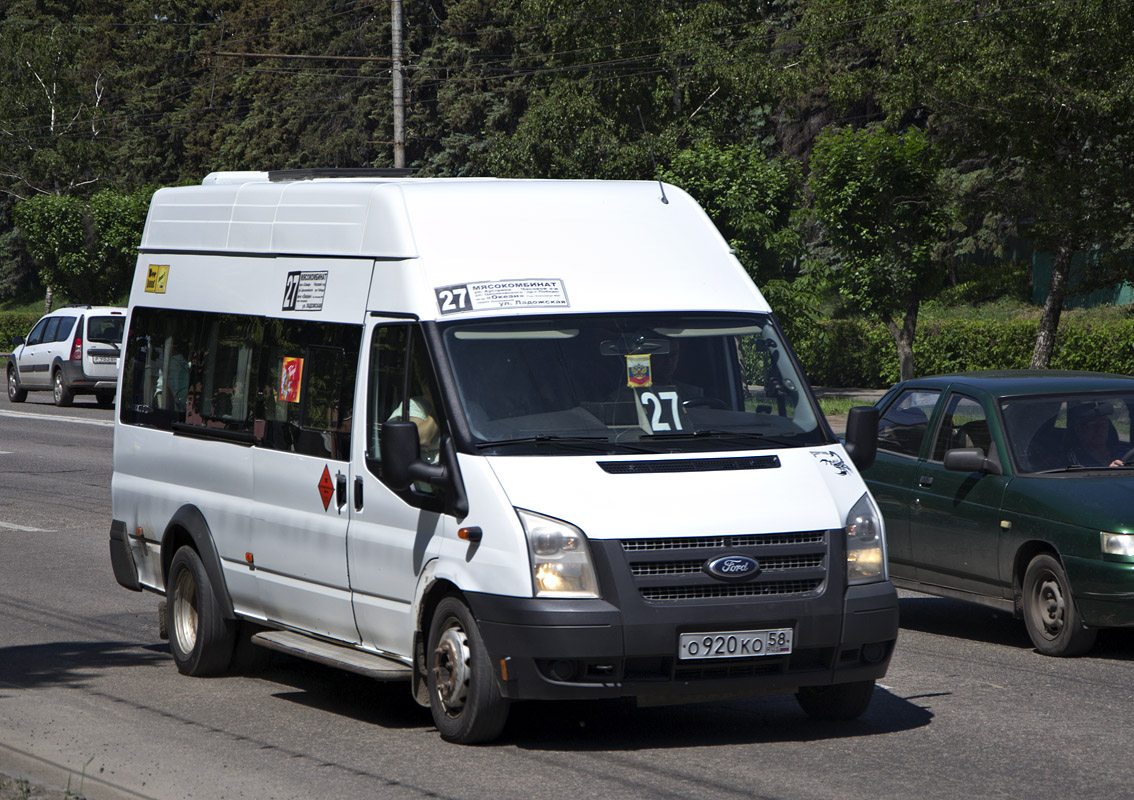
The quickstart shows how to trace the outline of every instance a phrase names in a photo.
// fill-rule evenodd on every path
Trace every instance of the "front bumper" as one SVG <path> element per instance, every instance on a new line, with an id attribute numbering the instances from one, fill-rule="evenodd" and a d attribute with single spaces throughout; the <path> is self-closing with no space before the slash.
<path id="1" fill-rule="evenodd" d="M 558 601 L 471 594 L 467 598 L 478 621 L 503 694 L 512 699 L 587 699 L 633 697 L 643 704 L 691 702 L 711 698 L 794 693 L 798 688 L 877 679 L 886 674 L 898 630 L 898 594 L 888 582 L 849 588 L 841 597 L 759 603 L 661 605 L 638 614 L 639 609 L 622 610 L 602 600 Z M 687 661 L 677 659 L 678 635 L 685 632 L 721 632 L 792 627 L 793 651 L 790 655 Z"/>

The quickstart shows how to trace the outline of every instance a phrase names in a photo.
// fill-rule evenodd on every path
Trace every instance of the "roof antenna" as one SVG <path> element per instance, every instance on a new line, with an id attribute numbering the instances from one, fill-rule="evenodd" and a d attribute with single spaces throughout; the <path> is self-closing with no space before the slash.
<path id="1" fill-rule="evenodd" d="M 658 181 L 661 193 L 661 202 L 668 205 L 668 200 L 665 193 L 664 184 L 658 174 L 658 169 L 652 141 L 647 131 L 644 121 L 640 106 L 637 106 L 638 114 L 645 138 L 649 147 L 652 162 L 655 174 L 658 176 Z"/>

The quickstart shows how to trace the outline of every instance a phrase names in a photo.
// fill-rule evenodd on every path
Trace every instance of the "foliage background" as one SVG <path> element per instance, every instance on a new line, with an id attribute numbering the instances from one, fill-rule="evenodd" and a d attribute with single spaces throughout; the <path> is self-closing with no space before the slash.
<path id="1" fill-rule="evenodd" d="M 1134 47 L 1134 4 L 1102 0 L 578 0 L 403 0 L 408 164 L 421 176 L 669 179 L 705 205 L 816 370 L 835 352 L 848 364 L 872 354 L 857 375 L 892 375 L 900 353 L 920 373 L 957 360 L 956 347 L 979 347 L 982 335 L 935 328 L 926 306 L 1031 294 L 1018 280 L 1032 245 L 1054 256 L 1053 279 L 1034 330 L 1031 363 L 1062 363 L 1060 336 L 1079 336 L 1059 320 L 1066 296 L 1134 276 Z M 136 204 L 148 187 L 197 182 L 211 170 L 393 166 L 391 2 L 382 0 L 7 0 L 0 16 L 0 304 L 33 308 L 49 289 L 79 302 L 125 298 L 122 264 L 140 230 Z M 908 171 L 878 159 L 878 142 L 905 143 Z M 824 171 L 823 141 L 839 143 L 838 172 Z M 972 358 L 1000 354 L 997 366 L 1019 363 L 1018 351 L 986 348 Z M 1090 253 L 1089 269 L 1069 271 L 1075 253 Z M 888 319 L 890 341 L 873 326 Z"/>

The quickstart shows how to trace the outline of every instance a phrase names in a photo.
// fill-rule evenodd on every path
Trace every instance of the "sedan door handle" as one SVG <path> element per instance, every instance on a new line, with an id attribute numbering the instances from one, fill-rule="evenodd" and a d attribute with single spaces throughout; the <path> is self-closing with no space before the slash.
<path id="1" fill-rule="evenodd" d="M 928 488 L 932 487 L 934 480 L 933 476 L 926 476 L 924 475 L 919 477 L 919 486 L 923 488 Z"/>

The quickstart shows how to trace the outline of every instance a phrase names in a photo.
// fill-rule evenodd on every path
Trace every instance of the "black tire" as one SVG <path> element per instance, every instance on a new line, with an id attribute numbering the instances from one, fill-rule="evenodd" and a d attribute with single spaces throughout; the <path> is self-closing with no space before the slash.
<path id="1" fill-rule="evenodd" d="M 67 407 L 72 405 L 74 396 L 64 377 L 61 369 L 56 369 L 53 373 L 53 395 L 55 405 L 59 407 Z"/>
<path id="2" fill-rule="evenodd" d="M 796 694 L 797 702 L 809 717 L 818 720 L 852 720 L 861 716 L 867 710 L 874 692 L 875 680 L 864 681 L 823 686 L 801 687 Z"/>
<path id="3" fill-rule="evenodd" d="M 7 371 L 8 395 L 9 401 L 13 403 L 21 403 L 25 401 L 27 396 L 27 391 L 20 387 L 18 376 L 14 365 L 9 365 Z"/>
<path id="4" fill-rule="evenodd" d="M 96 396 L 96 401 L 101 408 L 110 408 L 114 404 L 115 396 L 113 393 L 98 393 Z"/>
<path id="5" fill-rule="evenodd" d="M 1085 654 L 1094 646 L 1098 631 L 1085 627 L 1071 591 L 1070 585 L 1061 563 L 1053 555 L 1042 553 L 1031 560 L 1025 573 L 1022 599 L 1024 620 L 1030 638 L 1038 651 L 1048 656 L 1067 657 Z"/>
<path id="6" fill-rule="evenodd" d="M 470 744 L 490 741 L 498 737 L 506 722 L 509 710 L 509 701 L 500 694 L 483 640 L 472 614 L 460 600 L 454 597 L 446 597 L 438 605 L 431 621 L 426 654 L 427 682 L 432 716 L 442 738 L 452 742 Z"/>
<path id="7" fill-rule="evenodd" d="M 179 671 L 183 674 L 194 676 L 205 676 L 222 674 L 228 669 L 234 650 L 236 623 L 225 619 L 200 557 L 191 547 L 183 546 L 175 553 L 170 567 L 166 585 L 166 611 L 170 650 Z"/>

